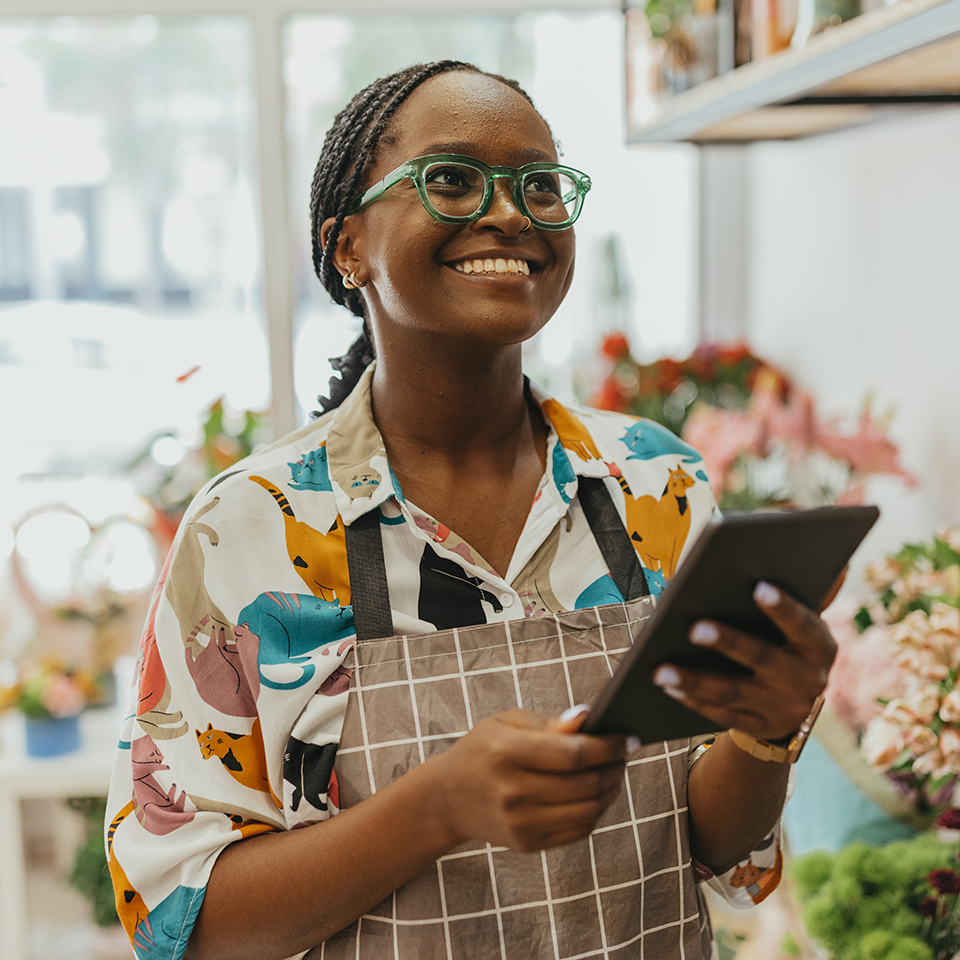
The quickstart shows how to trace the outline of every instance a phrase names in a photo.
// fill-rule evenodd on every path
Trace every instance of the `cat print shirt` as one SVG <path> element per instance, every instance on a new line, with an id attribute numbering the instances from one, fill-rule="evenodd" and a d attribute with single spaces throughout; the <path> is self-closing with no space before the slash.
<path id="1" fill-rule="evenodd" d="M 110 789 L 106 833 L 108 859 L 120 916 L 140 960 L 182 958 L 215 860 L 225 846 L 242 838 L 320 821 L 338 813 L 339 794 L 334 764 L 350 683 L 346 658 L 355 640 L 343 528 L 368 511 L 379 511 L 395 633 L 412 635 L 469 624 L 504 621 L 622 601 L 576 498 L 579 476 L 603 477 L 637 550 L 651 592 L 659 594 L 716 506 L 699 454 L 660 425 L 618 414 L 562 405 L 531 384 L 548 428 L 547 467 L 505 578 L 500 576 L 457 534 L 404 499 L 370 411 L 371 367 L 342 406 L 238 463 L 206 485 L 188 509 L 163 569 L 140 644 L 133 708 L 124 724 Z M 740 867 L 712 881 L 732 903 L 749 907 L 773 890 L 780 877 L 779 837 L 775 831 Z"/>

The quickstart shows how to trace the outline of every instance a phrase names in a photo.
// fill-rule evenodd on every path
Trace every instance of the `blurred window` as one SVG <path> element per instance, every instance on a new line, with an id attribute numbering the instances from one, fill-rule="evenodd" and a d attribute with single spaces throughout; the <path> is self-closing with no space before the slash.
<path id="1" fill-rule="evenodd" d="M 270 397 L 262 291 L 255 104 L 250 21 L 242 16 L 203 16 L 179 19 L 140 15 L 125 18 L 69 17 L 0 20 L 0 370 L 0 562 L 15 549 L 11 532 L 47 509 L 64 510 L 96 529 L 127 513 L 144 522 L 150 517 L 135 494 L 147 492 L 165 467 L 144 470 L 142 457 L 159 435 L 170 434 L 189 446 L 198 440 L 203 413 L 221 395 L 232 409 L 267 410 Z M 67 540 L 48 542 L 48 562 L 42 564 L 20 557 L 27 590 L 51 602 L 91 586 L 63 574 L 83 565 L 70 560 Z M 107 582 L 109 589 L 143 589 L 144 539 L 115 537 L 110 542 L 118 564 L 141 573 Z M 15 644 L 29 639 L 29 630 L 5 604 L 5 573 L 0 567 L 0 623 Z M 128 468 L 140 457 L 136 481 Z M 112 489 L 111 502 L 104 504 L 103 490 Z"/>

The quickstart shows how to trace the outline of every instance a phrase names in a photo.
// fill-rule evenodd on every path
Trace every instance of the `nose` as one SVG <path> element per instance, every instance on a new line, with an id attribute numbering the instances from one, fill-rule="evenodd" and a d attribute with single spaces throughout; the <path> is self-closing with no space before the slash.
<path id="1" fill-rule="evenodd" d="M 489 208 L 485 214 L 475 222 L 477 226 L 498 229 L 511 236 L 519 234 L 528 218 L 516 204 L 514 193 L 516 186 L 514 179 L 508 176 L 500 175 L 493 178 L 493 193 Z"/>

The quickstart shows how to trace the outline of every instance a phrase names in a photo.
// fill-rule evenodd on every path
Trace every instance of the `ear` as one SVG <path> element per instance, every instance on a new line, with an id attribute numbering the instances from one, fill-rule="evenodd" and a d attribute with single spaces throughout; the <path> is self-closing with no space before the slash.
<path id="1" fill-rule="evenodd" d="M 334 266 L 344 276 L 358 269 L 362 269 L 362 218 L 355 216 L 349 216 L 344 219 L 333 255 Z M 321 244 L 325 247 L 331 230 L 335 222 L 335 218 L 331 217 L 323 222 L 320 229 Z"/>

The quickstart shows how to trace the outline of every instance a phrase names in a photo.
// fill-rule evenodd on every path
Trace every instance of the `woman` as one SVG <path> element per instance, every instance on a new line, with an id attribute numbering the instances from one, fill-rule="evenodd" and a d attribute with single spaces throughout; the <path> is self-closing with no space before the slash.
<path id="1" fill-rule="evenodd" d="M 578 733 L 584 709 L 610 673 L 611 656 L 711 514 L 713 502 L 696 453 L 652 423 L 566 408 L 524 381 L 520 345 L 544 326 L 570 287 L 574 258 L 573 229 L 590 179 L 559 164 L 550 128 L 516 84 L 456 62 L 404 69 L 359 93 L 329 132 L 315 175 L 312 203 L 315 264 L 328 292 L 364 319 L 364 333 L 343 361 L 324 415 L 206 485 L 185 517 L 142 642 L 138 707 L 121 744 L 109 808 L 108 847 L 119 909 L 140 957 L 418 957 L 710 956 L 713 945 L 693 874 L 723 876 L 731 899 L 761 900 L 780 877 L 776 828 L 788 781 L 788 765 L 758 759 L 757 738 L 783 739 L 799 728 L 825 684 L 834 644 L 816 614 L 764 585 L 756 600 L 790 640 L 778 650 L 717 624 L 699 623 L 692 636 L 755 670 L 740 681 L 663 666 L 656 681 L 726 730 L 707 751 L 683 741 L 643 746 Z"/>

